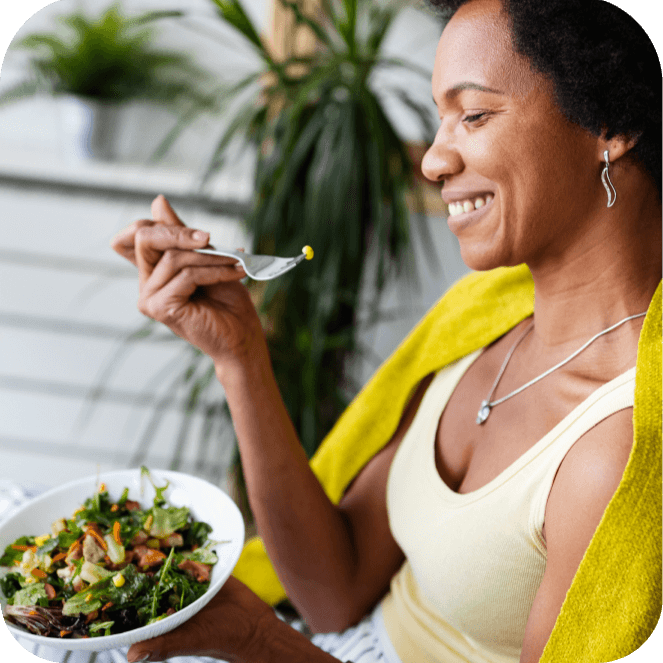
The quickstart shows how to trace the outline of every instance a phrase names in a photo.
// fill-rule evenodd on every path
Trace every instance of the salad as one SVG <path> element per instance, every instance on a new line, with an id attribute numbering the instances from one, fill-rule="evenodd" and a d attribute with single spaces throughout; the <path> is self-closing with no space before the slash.
<path id="1" fill-rule="evenodd" d="M 118 501 L 112 500 L 104 484 L 69 518 L 64 517 L 52 523 L 50 533 L 34 536 L 22 536 L 7 547 L 0 559 L 0 566 L 10 568 L 0 580 L 0 588 L 7 599 L 3 612 L 7 621 L 24 627 L 37 635 L 61 638 L 85 638 L 117 634 L 159 621 L 191 604 L 208 590 L 212 566 L 219 560 L 210 547 L 223 542 L 208 540 L 212 526 L 193 519 L 187 507 L 169 506 L 163 495 L 169 484 L 162 487 L 155 486 L 147 469 L 142 467 L 142 474 L 148 477 L 156 492 L 152 507 L 144 508 L 137 502 L 128 499 L 129 488 L 125 488 Z"/>

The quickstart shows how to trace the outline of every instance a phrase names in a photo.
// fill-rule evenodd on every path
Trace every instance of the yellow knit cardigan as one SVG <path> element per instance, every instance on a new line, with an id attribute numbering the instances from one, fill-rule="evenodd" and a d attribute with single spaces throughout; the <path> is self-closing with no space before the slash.
<path id="1" fill-rule="evenodd" d="M 661 283 L 646 315 L 638 346 L 634 411 L 634 444 L 621 482 L 609 505 L 576 574 L 540 663 L 604 663 L 627 656 L 641 645 L 653 631 L 661 611 Z M 338 503 L 351 480 L 393 435 L 409 396 L 426 375 L 496 340 L 533 312 L 534 286 L 529 270 L 524 265 L 468 275 L 451 288 L 412 331 L 348 407 L 311 460 L 311 466 L 333 503 Z M 259 537 L 247 542 L 234 574 L 272 605 L 286 597 Z"/>

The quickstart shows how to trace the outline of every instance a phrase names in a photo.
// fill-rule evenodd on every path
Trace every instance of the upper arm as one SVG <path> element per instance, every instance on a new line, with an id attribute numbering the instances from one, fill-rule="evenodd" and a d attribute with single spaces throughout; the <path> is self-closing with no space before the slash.
<path id="1" fill-rule="evenodd" d="M 590 430 L 575 443 L 560 466 L 548 499 L 545 516 L 546 541 L 548 553 L 545 573 L 531 610 L 526 628 L 520 663 L 534 663 L 538 662 L 551 633 L 560 610 L 579 565 L 608 504 L 620 482 L 629 457 L 633 438 L 632 409 L 628 408 L 612 415 Z"/>
<path id="2" fill-rule="evenodd" d="M 339 505 L 339 509 L 348 523 L 356 556 L 356 568 L 353 601 L 356 607 L 352 622 L 358 621 L 376 604 L 388 589 L 391 579 L 403 563 L 404 555 L 393 537 L 389 526 L 386 499 L 386 486 L 391 463 L 400 443 L 408 429 L 432 377 L 428 376 L 418 386 L 403 414 L 397 429 L 388 444 L 367 463 L 348 488 Z"/>

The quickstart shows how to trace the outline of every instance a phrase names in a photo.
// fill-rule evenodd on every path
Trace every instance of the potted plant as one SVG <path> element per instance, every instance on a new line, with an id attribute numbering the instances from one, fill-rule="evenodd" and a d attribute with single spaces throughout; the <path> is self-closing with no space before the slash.
<path id="1" fill-rule="evenodd" d="M 435 130 L 430 112 L 412 98 L 405 87 L 375 90 L 374 75 L 379 69 L 402 68 L 430 79 L 430 73 L 408 62 L 382 55 L 384 39 L 404 4 L 387 4 L 370 0 L 324 0 L 317 15 L 305 12 L 300 1 L 280 0 L 297 24 L 314 35 L 316 44 L 311 53 L 278 59 L 272 54 L 238 0 L 213 0 L 221 19 L 244 36 L 262 60 L 262 69 L 236 84 L 236 91 L 243 91 L 257 79 L 263 82 L 255 96 L 236 109 L 209 165 L 210 174 L 223 165 L 228 146 L 239 137 L 257 153 L 253 207 L 246 221 L 256 252 L 295 256 L 306 243 L 318 249 L 314 260 L 263 288 L 256 298 L 269 325 L 268 337 L 274 368 L 284 399 L 307 452 L 311 456 L 358 388 L 348 370 L 348 360 L 362 353 L 357 341 L 359 325 L 375 322 L 382 289 L 392 275 L 414 272 L 410 251 L 411 230 L 425 233 L 422 202 L 416 195 L 413 164 L 406 147 L 385 110 L 386 103 L 399 103 L 417 116 L 425 139 L 431 141 Z M 370 293 L 368 301 L 361 301 L 361 294 Z M 433 245 L 424 236 L 424 246 Z"/>
<path id="2" fill-rule="evenodd" d="M 359 388 L 348 361 L 369 355 L 359 344 L 359 331 L 379 320 L 378 306 L 385 285 L 397 274 L 416 276 L 411 254 L 412 231 L 422 233 L 422 245 L 431 249 L 410 153 L 385 111 L 386 103 L 399 103 L 418 117 L 424 139 L 431 141 L 435 130 L 432 116 L 401 85 L 376 91 L 374 75 L 379 69 L 404 68 L 430 79 L 430 73 L 406 62 L 383 56 L 383 41 L 403 5 L 386 5 L 376 0 L 325 0 L 318 16 L 306 15 L 297 2 L 281 1 L 298 26 L 305 27 L 317 37 L 313 52 L 278 59 L 264 42 L 238 0 L 212 0 L 223 23 L 236 29 L 259 55 L 263 67 L 236 83 L 223 100 L 232 111 L 224 119 L 228 123 L 206 171 L 210 176 L 238 154 L 232 147 L 238 141 L 256 154 L 252 208 L 245 219 L 255 252 L 296 256 L 307 243 L 315 249 L 315 258 L 264 287 L 260 282 L 249 283 L 266 330 L 274 371 L 287 407 L 309 457 Z M 233 433 L 222 404 L 214 400 L 215 372 L 211 360 L 190 346 L 185 359 L 172 370 L 165 399 L 181 394 L 186 402 L 178 444 L 185 447 L 194 413 L 202 414 L 205 421 L 198 447 L 205 450 Z M 132 463 L 143 463 L 158 432 L 162 411 L 157 407 L 138 443 Z M 235 465 L 239 490 L 234 496 L 250 519 L 242 482 L 241 466 Z M 111 372 L 123 352 L 121 347 L 106 365 Z M 150 323 L 138 334 L 152 336 L 157 329 Z M 182 454 L 177 452 L 170 467 L 177 469 Z M 435 256 L 429 253 L 430 264 L 436 265 Z M 109 377 L 104 371 L 100 384 Z"/>
<path id="3" fill-rule="evenodd" d="M 166 106 L 179 114 L 178 130 L 197 113 L 214 108 L 214 95 L 204 91 L 211 78 L 185 55 L 172 51 L 158 50 L 151 46 L 154 30 L 148 25 L 158 19 L 182 16 L 178 11 L 150 12 L 131 18 L 124 17 L 116 3 L 95 18 L 89 18 L 79 11 L 58 18 L 66 29 L 48 33 L 32 34 L 13 44 L 12 48 L 30 51 L 30 77 L 0 94 L 0 104 L 14 101 L 40 93 L 47 93 L 58 97 L 67 152 L 80 157 L 112 158 L 117 139 L 118 110 L 129 101 L 147 101 Z M 171 134 L 169 144 L 175 138 Z"/>

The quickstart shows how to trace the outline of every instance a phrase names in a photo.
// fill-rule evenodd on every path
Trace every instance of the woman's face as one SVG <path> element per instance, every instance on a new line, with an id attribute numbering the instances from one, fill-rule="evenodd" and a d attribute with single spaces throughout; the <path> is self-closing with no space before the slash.
<path id="1" fill-rule="evenodd" d="M 605 195 L 599 180 L 600 166 L 598 139 L 565 119 L 554 102 L 552 84 L 539 73 L 532 71 L 527 60 L 513 51 L 507 19 L 502 13 L 500 0 L 473 0 L 459 9 L 444 30 L 438 46 L 432 82 L 434 99 L 438 107 L 441 123 L 434 142 L 422 161 L 422 172 L 431 181 L 444 181 L 442 197 L 450 207 L 449 226 L 459 240 L 463 259 L 469 267 L 481 270 L 527 262 L 531 267 L 561 260 L 575 246 L 579 236 L 587 232 L 587 223 Z"/>

